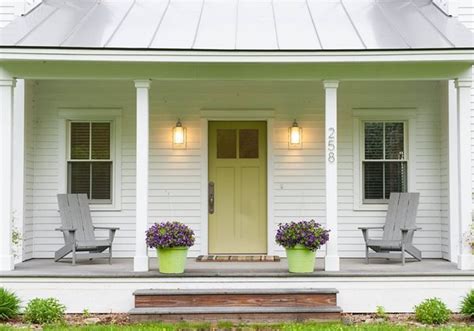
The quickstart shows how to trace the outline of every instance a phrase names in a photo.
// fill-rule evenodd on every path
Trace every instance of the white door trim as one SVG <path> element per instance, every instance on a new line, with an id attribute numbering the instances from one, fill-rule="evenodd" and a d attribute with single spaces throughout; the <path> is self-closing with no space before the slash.
<path id="1" fill-rule="evenodd" d="M 266 109 L 262 110 L 248 109 L 228 111 L 224 110 L 202 110 L 200 123 L 201 131 L 201 227 L 201 246 L 200 251 L 202 255 L 207 255 L 209 243 L 208 232 L 208 138 L 208 129 L 209 121 L 265 121 L 267 124 L 267 255 L 274 255 L 276 250 L 273 233 L 273 209 L 274 204 L 273 185 L 273 143 L 274 111 Z"/>

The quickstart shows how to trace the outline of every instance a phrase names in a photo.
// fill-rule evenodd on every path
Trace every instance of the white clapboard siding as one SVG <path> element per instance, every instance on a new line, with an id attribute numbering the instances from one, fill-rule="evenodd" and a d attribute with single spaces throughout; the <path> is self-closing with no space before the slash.
<path id="1" fill-rule="evenodd" d="M 8 24 L 20 15 L 25 13 L 32 9 L 35 6 L 43 0 L 2 0 L 0 3 L 0 29 Z"/>
<path id="2" fill-rule="evenodd" d="M 200 113 L 202 109 L 218 109 L 236 112 L 240 109 L 275 109 L 273 138 L 274 158 L 272 185 L 274 197 L 272 227 L 268 230 L 273 233 L 280 222 L 312 218 L 325 224 L 324 129 L 324 94 L 321 82 L 243 82 L 221 81 L 211 82 L 167 81 L 153 82 L 150 94 L 151 101 L 150 128 L 150 221 L 178 220 L 187 223 L 196 231 L 197 241 L 191 252 L 193 256 L 200 254 L 202 233 L 201 226 L 201 147 Z M 122 114 L 122 207 L 121 211 L 93 211 L 94 224 L 120 226 L 114 248 L 116 257 L 133 257 L 135 234 L 135 90 L 132 82 L 106 81 L 38 81 L 34 88 L 29 84 L 29 95 L 35 96 L 28 112 L 29 134 L 27 150 L 28 154 L 28 178 L 33 191 L 28 199 L 28 214 L 33 225 L 33 257 L 52 257 L 54 252 L 62 243 L 61 235 L 53 230 L 60 224 L 57 208 L 58 178 L 57 173 L 58 159 L 58 109 L 62 107 L 89 108 L 122 108 Z M 354 211 L 352 132 L 353 108 L 384 108 L 405 107 L 416 108 L 417 138 L 418 144 L 414 147 L 419 155 L 416 189 L 421 195 L 418 223 L 423 229 L 415 238 L 416 245 L 422 250 L 425 257 L 442 257 L 442 212 L 440 206 L 443 194 L 442 149 L 440 133 L 441 128 L 440 85 L 436 82 L 342 82 L 339 91 L 339 223 L 340 253 L 342 257 L 363 256 L 364 251 L 363 238 L 357 226 L 383 224 L 385 216 L 384 211 Z M 179 117 L 188 130 L 188 150 L 171 150 L 171 130 Z M 290 151 L 287 146 L 288 128 L 295 117 L 303 129 L 304 149 Z M 282 249 L 276 247 L 276 253 L 283 253 Z"/>

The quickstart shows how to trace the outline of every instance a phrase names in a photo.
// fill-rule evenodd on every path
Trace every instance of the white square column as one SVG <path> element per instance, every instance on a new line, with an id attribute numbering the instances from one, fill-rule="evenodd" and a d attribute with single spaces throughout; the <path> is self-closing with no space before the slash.
<path id="1" fill-rule="evenodd" d="M 465 239 L 465 235 L 469 230 L 472 223 L 472 182 L 471 153 L 471 117 L 470 112 L 471 94 L 470 96 L 472 83 L 470 79 L 457 79 L 455 83 L 457 91 L 457 116 L 458 132 L 457 137 L 458 159 L 457 163 L 459 180 L 458 192 L 459 202 L 458 206 L 459 210 L 459 241 L 460 239 L 458 262 L 458 269 L 464 270 L 468 270 L 472 268 L 471 261 L 472 257 L 471 248 L 467 243 Z"/>
<path id="2" fill-rule="evenodd" d="M 9 271 L 14 269 L 14 264 L 11 235 L 12 227 L 12 181 L 13 175 L 12 171 L 13 153 L 12 143 L 13 121 L 13 109 L 14 105 L 13 98 L 13 93 L 15 85 L 15 79 L 10 77 L 4 73 L 0 73 L 0 166 L 0 271 Z"/>
<path id="3" fill-rule="evenodd" d="M 337 173 L 337 90 L 339 83 L 338 81 L 324 81 L 325 95 L 325 141 L 326 187 L 326 226 L 329 231 L 329 240 L 326 245 L 325 268 L 326 271 L 339 271 L 340 267 L 338 251 L 338 228 Z"/>
<path id="4" fill-rule="evenodd" d="M 151 84 L 151 80 L 135 80 L 136 94 L 136 186 L 136 231 L 134 265 L 134 272 L 144 272 L 149 270 L 148 251 L 146 243 L 146 232 L 148 225 L 148 190 L 149 150 L 149 91 Z"/>

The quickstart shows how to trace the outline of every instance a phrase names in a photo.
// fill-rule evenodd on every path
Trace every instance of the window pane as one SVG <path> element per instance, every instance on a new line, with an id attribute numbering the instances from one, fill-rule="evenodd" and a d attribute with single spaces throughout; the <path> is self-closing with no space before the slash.
<path id="1" fill-rule="evenodd" d="M 403 159 L 404 147 L 404 123 L 385 123 L 385 159 Z"/>
<path id="2" fill-rule="evenodd" d="M 365 123 L 365 159 L 383 159 L 383 123 L 374 122 L 376 123 Z"/>
<path id="3" fill-rule="evenodd" d="M 385 162 L 385 198 L 389 199 L 391 192 L 407 192 L 407 171 L 406 162 Z"/>
<path id="4" fill-rule="evenodd" d="M 217 129 L 217 158 L 222 159 L 232 159 L 237 157 L 236 146 L 237 142 L 236 135 L 236 129 Z"/>
<path id="5" fill-rule="evenodd" d="M 90 162 L 69 162 L 69 175 L 68 173 L 69 180 L 69 193 L 75 194 L 78 193 L 84 193 L 88 195 L 88 198 L 90 198 L 89 194 L 90 194 Z"/>
<path id="6" fill-rule="evenodd" d="M 112 162 L 93 162 L 92 165 L 92 200 L 111 200 L 111 177 Z"/>
<path id="7" fill-rule="evenodd" d="M 258 129 L 240 129 L 239 132 L 239 158 L 259 158 L 259 145 L 258 136 L 259 134 Z"/>
<path id="8" fill-rule="evenodd" d="M 363 162 L 364 170 L 364 199 L 383 199 L 383 162 Z"/>
<path id="9" fill-rule="evenodd" d="M 110 123 L 92 123 L 92 159 L 110 159 Z"/>
<path id="10" fill-rule="evenodd" d="M 76 122 L 71 124 L 71 147 L 70 145 L 71 151 L 71 159 L 89 159 L 89 155 L 90 123 L 80 123 Z"/>

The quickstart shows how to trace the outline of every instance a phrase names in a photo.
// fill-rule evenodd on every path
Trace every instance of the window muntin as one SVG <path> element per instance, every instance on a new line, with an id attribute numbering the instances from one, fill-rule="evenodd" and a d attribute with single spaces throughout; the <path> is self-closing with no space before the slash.
<path id="1" fill-rule="evenodd" d="M 362 172 L 363 182 L 363 202 L 367 204 L 384 203 L 388 201 L 391 192 L 407 192 L 407 160 L 406 156 L 407 144 L 407 127 L 406 122 L 400 121 L 364 121 L 363 126 Z"/>
<path id="2" fill-rule="evenodd" d="M 96 204 L 112 204 L 112 189 L 113 169 L 112 148 L 111 138 L 112 130 L 112 122 L 108 121 L 71 121 L 69 124 L 69 131 L 68 174 L 68 193 L 86 193 L 91 203 Z"/>

